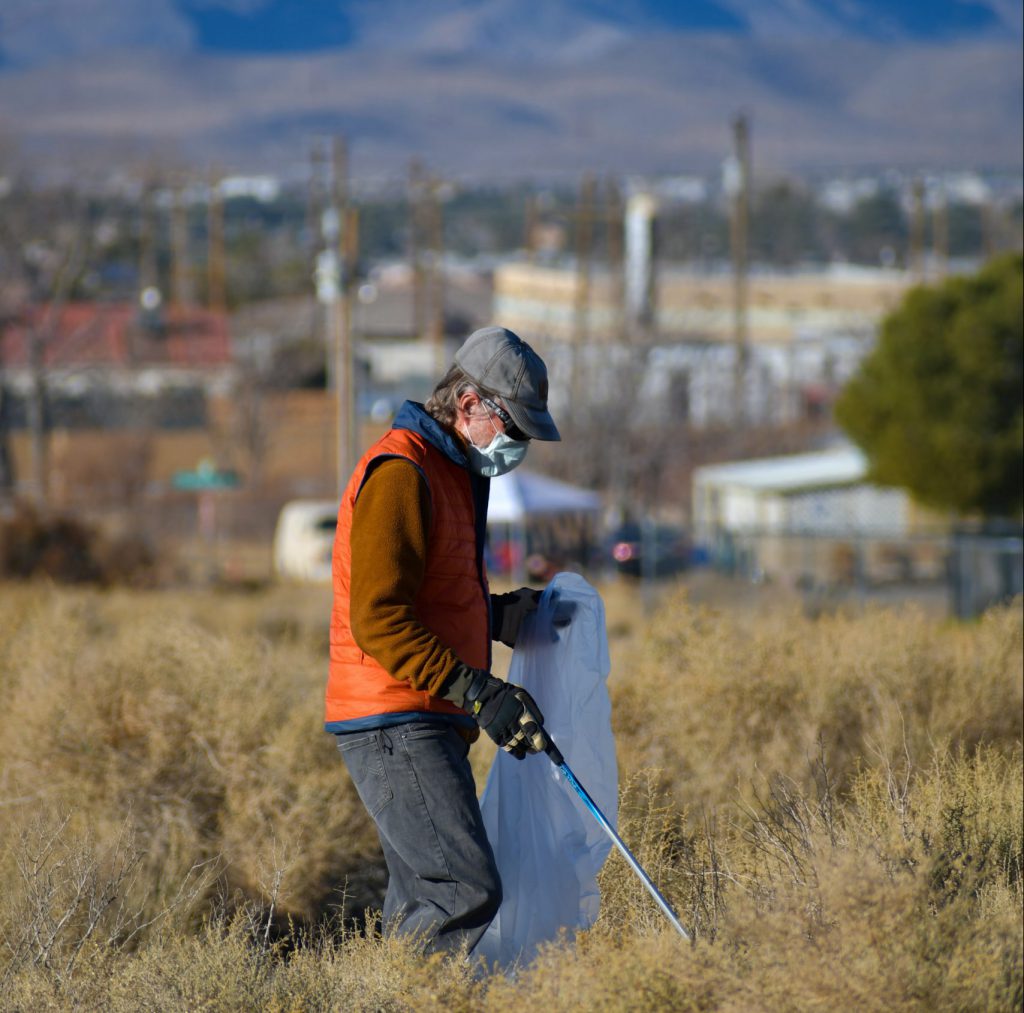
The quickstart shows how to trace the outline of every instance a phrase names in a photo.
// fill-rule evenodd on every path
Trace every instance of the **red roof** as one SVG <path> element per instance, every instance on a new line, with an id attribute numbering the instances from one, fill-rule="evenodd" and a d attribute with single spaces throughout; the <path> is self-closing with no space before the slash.
<path id="1" fill-rule="evenodd" d="M 44 347 L 43 362 L 48 367 L 100 365 L 118 366 L 157 365 L 203 368 L 224 365 L 232 361 L 227 314 L 198 307 L 173 307 L 165 311 L 160 329 L 145 329 L 135 304 L 68 303 L 50 320 L 48 306 L 33 306 L 0 330 L 0 356 L 7 367 L 29 365 L 30 333 L 41 334 Z"/>

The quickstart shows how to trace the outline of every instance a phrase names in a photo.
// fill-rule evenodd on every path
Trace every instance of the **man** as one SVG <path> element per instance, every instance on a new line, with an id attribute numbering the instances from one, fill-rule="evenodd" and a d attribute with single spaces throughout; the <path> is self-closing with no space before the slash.
<path id="1" fill-rule="evenodd" d="M 360 460 L 342 497 L 333 557 L 333 600 L 325 728 L 333 734 L 361 798 L 376 823 L 390 876 L 384 907 L 385 928 L 421 938 L 428 950 L 448 952 L 475 945 L 501 904 L 501 884 L 483 824 L 467 754 L 481 727 L 498 745 L 520 758 L 549 746 L 541 713 L 527 692 L 490 675 L 492 637 L 513 647 L 524 615 L 536 608 L 540 593 L 525 587 L 501 596 L 489 595 L 484 556 L 489 479 L 520 464 L 532 439 L 555 441 L 561 438 L 547 408 L 548 381 L 545 364 L 530 346 L 506 328 L 490 327 L 475 331 L 455 354 L 454 363 L 425 405 L 406 401 L 391 428 Z"/>

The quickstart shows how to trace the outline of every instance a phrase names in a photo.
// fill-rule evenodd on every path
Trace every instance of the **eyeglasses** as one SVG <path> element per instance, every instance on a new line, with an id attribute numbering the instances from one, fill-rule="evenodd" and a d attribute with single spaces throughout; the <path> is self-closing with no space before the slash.
<path id="1" fill-rule="evenodd" d="M 520 429 L 515 423 L 510 414 L 495 402 L 482 396 L 481 402 L 496 415 L 503 424 L 505 434 L 511 439 L 516 441 L 527 442 L 531 440 L 531 437 Z"/>

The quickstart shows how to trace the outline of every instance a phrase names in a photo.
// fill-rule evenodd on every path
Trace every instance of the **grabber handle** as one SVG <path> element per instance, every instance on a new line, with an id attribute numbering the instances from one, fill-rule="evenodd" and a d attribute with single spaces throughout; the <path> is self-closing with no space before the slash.
<path id="1" fill-rule="evenodd" d="M 621 853 L 673 926 L 684 940 L 690 941 L 691 936 L 683 926 L 667 901 L 661 894 L 649 876 L 612 826 L 608 820 L 565 762 L 564 758 L 549 735 L 548 743 L 544 751 L 551 760 L 560 770 L 564 778 L 577 794 Z"/>
<path id="2" fill-rule="evenodd" d="M 548 743 L 544 751 L 556 767 L 562 767 L 565 762 L 563 757 L 552 739 L 548 736 Z"/>

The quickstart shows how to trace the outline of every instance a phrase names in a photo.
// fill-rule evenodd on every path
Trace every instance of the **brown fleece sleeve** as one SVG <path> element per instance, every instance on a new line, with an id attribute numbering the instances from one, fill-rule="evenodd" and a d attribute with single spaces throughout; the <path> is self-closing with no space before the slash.
<path id="1" fill-rule="evenodd" d="M 366 479 L 354 507 L 351 531 L 351 573 L 350 618 L 352 633 L 359 647 L 394 677 L 408 682 L 411 686 L 438 695 L 459 658 L 419 621 L 414 605 L 425 571 L 431 516 L 430 495 L 424 478 L 414 464 L 403 458 L 392 458 L 381 461 Z"/>

